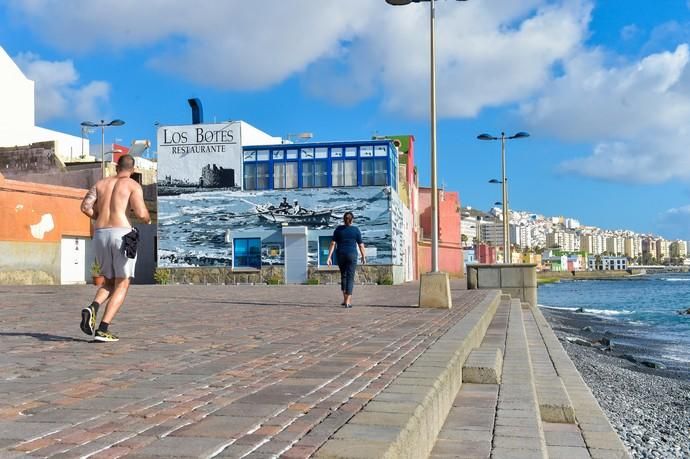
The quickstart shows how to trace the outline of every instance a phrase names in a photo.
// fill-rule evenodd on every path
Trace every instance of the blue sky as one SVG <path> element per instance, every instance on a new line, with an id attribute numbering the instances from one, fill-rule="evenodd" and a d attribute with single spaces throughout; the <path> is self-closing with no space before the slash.
<path id="1" fill-rule="evenodd" d="M 532 137 L 507 143 L 511 208 L 577 218 L 584 224 L 690 239 L 690 41 L 690 4 L 684 0 L 519 0 L 439 0 L 437 13 L 439 182 L 460 193 L 462 204 L 487 209 L 500 198 L 500 188 L 486 182 L 500 175 L 500 144 L 475 140 L 478 133 L 529 131 Z M 273 135 L 310 131 L 318 141 L 364 139 L 376 135 L 413 133 L 417 140 L 417 160 L 422 184 L 428 184 L 429 168 L 428 74 L 428 3 L 393 8 L 381 0 L 258 0 L 248 1 L 126 0 L 8 0 L 0 3 L 0 44 L 36 84 L 38 125 L 79 135 L 80 121 L 121 118 L 127 125 L 106 131 L 106 142 L 155 138 L 155 124 L 185 124 L 192 118 L 185 99 L 198 96 L 203 101 L 205 121 L 242 119 Z"/>

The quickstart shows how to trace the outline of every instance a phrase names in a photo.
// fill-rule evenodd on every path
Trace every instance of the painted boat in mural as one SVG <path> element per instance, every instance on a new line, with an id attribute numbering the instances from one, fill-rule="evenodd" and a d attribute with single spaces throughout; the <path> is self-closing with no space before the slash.
<path id="1" fill-rule="evenodd" d="M 256 205 L 256 211 L 259 218 L 265 221 L 281 224 L 285 223 L 290 224 L 313 225 L 328 225 L 333 217 L 331 209 L 317 211 L 313 211 L 303 208 L 289 206 L 278 207 L 272 206 Z"/>

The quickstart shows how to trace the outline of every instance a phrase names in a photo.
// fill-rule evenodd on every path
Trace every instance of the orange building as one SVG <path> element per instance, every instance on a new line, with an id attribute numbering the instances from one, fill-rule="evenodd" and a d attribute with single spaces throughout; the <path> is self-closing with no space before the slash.
<path id="1" fill-rule="evenodd" d="M 461 243 L 461 225 L 459 192 L 438 190 L 439 240 L 438 264 L 441 271 L 456 277 L 464 277 L 463 264 L 463 253 Z M 421 237 L 418 244 L 418 272 L 422 273 L 431 271 L 431 244 L 432 224 L 431 189 L 419 187 L 419 206 Z"/>
<path id="2" fill-rule="evenodd" d="M 6 179 L 0 173 L 0 284 L 54 284 L 83 283 L 87 279 L 92 257 L 88 257 L 86 240 L 91 238 L 91 229 L 90 220 L 80 212 L 80 204 L 87 190 L 83 189 L 18 181 Z"/>

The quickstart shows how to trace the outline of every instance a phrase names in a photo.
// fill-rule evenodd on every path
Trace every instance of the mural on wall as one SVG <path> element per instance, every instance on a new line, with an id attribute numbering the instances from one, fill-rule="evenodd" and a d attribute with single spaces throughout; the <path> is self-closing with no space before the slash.
<path id="1" fill-rule="evenodd" d="M 284 263 L 282 228 L 287 225 L 308 227 L 308 251 L 311 264 L 323 263 L 325 259 L 324 251 L 335 227 L 342 223 L 342 216 L 347 210 L 355 214 L 355 224 L 360 228 L 367 250 L 368 262 L 372 264 L 402 264 L 401 252 L 405 241 L 402 206 L 399 197 L 390 187 L 364 187 L 360 188 L 326 188 L 255 191 L 218 190 L 160 196 L 158 202 L 159 224 L 159 267 L 213 266 L 232 266 L 232 252 L 233 238 L 261 238 L 261 261 L 263 265 Z"/>
<path id="2" fill-rule="evenodd" d="M 241 186 L 242 152 L 239 121 L 226 123 L 171 126 L 160 126 L 157 131 L 158 153 L 158 195 L 173 195 L 207 189 L 235 189 Z"/>

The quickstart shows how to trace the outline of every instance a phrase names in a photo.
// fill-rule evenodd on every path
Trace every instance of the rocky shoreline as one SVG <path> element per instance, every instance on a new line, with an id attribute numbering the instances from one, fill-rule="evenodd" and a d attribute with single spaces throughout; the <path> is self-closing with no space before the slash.
<path id="1" fill-rule="evenodd" d="M 587 314 L 543 308 L 542 311 L 569 355 L 633 457 L 648 458 L 671 458 L 690 457 L 690 368 L 684 364 L 673 365 L 663 361 L 660 354 L 655 354 L 655 342 L 636 340 L 629 334 L 624 333 L 624 326 L 619 324 L 617 329 L 612 322 Z"/>

